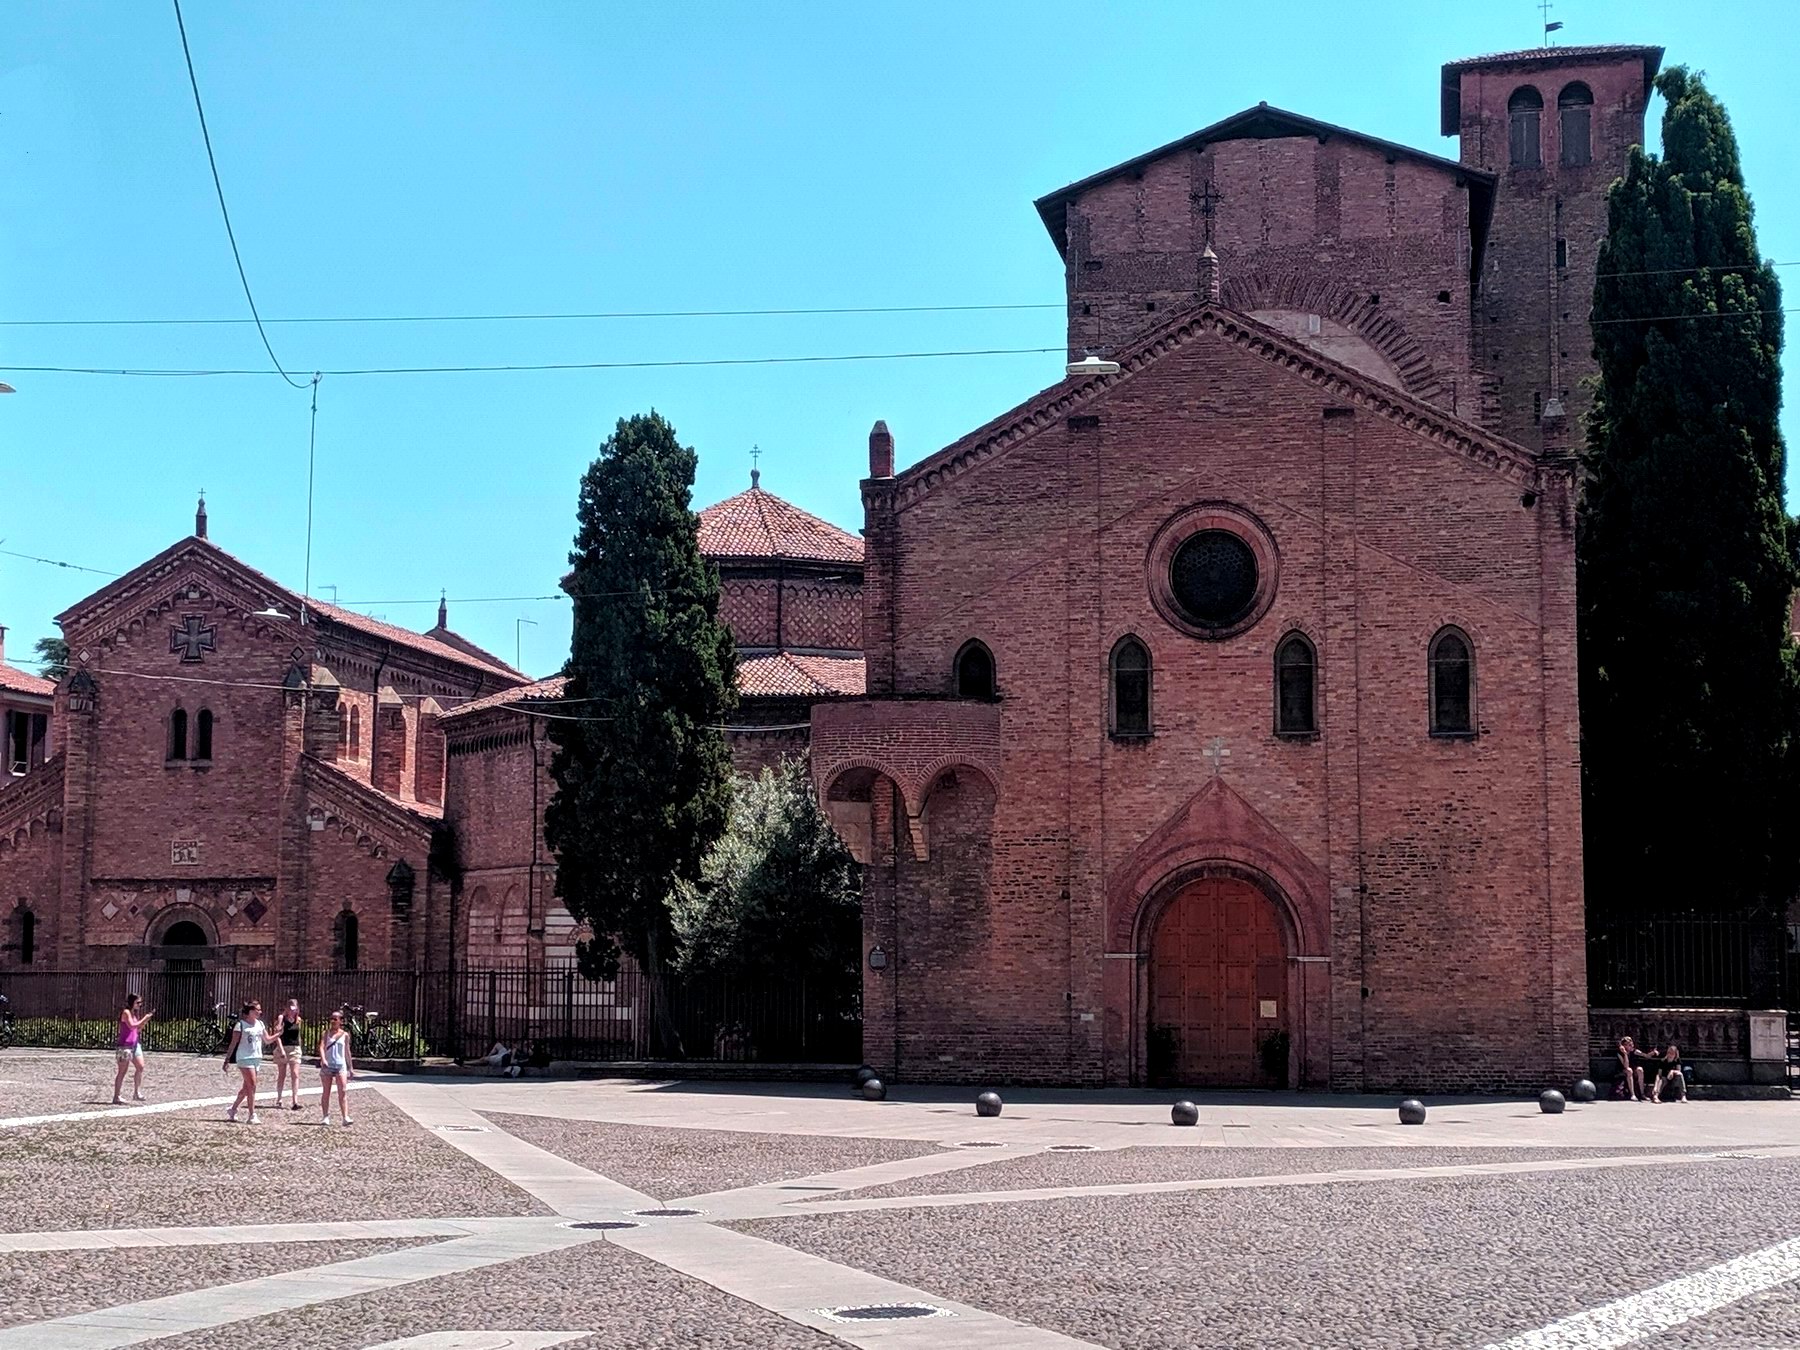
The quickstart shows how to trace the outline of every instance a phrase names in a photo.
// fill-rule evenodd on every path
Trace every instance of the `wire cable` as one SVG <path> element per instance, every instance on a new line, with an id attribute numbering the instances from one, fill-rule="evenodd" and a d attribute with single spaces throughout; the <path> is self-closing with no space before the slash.
<path id="1" fill-rule="evenodd" d="M 276 371 L 291 388 L 302 389 L 306 384 L 294 380 L 283 368 L 268 339 L 255 303 L 230 218 L 204 112 L 179 1 L 173 0 L 183 52 L 210 169 L 227 235 L 242 287 L 260 338 Z"/>
<path id="2" fill-rule="evenodd" d="M 263 319 L 263 324 L 323 325 L 577 321 L 912 314 L 1063 310 L 1068 306 L 1062 302 L 925 305 L 760 308 L 697 310 L 338 316 L 301 316 Z M 235 318 L 102 318 L 94 319 L 0 319 L 0 327 L 100 327 L 225 326 L 249 324 L 256 320 Z"/>
<path id="3" fill-rule="evenodd" d="M 549 363 L 335 369 L 318 372 L 321 377 L 493 373 L 780 365 L 1025 355 L 1066 351 L 1065 345 L 1024 348 L 918 351 L 890 353 L 862 353 L 792 356 Z M 271 372 L 260 369 L 228 368 L 111 368 L 8 365 L 0 368 L 21 373 L 61 373 L 104 376 L 185 378 L 229 376 L 266 376 Z"/>

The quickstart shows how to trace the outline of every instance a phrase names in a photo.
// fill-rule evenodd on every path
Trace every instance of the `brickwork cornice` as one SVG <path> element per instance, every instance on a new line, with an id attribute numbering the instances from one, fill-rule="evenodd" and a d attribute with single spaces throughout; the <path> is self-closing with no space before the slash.
<path id="1" fill-rule="evenodd" d="M 5 848 L 14 837 L 39 825 L 59 825 L 64 799 L 64 757 L 60 752 L 9 785 L 0 788 L 0 848 Z"/>
<path id="2" fill-rule="evenodd" d="M 322 761 L 305 756 L 302 761 L 308 821 L 320 823 L 325 829 L 335 829 L 376 858 L 403 857 L 424 860 L 436 822 L 428 815 L 405 806 Z"/>
<path id="3" fill-rule="evenodd" d="M 1122 369 L 1116 374 L 1065 379 L 891 479 L 893 510 L 904 511 L 949 481 L 981 465 L 1096 401 L 1197 339 L 1216 338 L 1316 386 L 1333 397 L 1385 419 L 1437 444 L 1444 452 L 1479 465 L 1514 483 L 1529 484 L 1536 481 L 1540 467 L 1533 451 L 1492 434 L 1441 409 L 1332 360 L 1233 310 L 1209 302 L 1188 310 L 1116 357 Z"/>

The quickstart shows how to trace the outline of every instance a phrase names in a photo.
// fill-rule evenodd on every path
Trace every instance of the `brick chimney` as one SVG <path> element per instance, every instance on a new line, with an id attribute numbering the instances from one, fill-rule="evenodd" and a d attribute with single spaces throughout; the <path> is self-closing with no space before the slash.
<path id="1" fill-rule="evenodd" d="M 884 420 L 878 420 L 874 424 L 869 435 L 870 477 L 877 479 L 892 478 L 894 471 L 894 440 Z"/>
<path id="2" fill-rule="evenodd" d="M 7 630 L 4 625 L 0 625 L 0 662 L 4 662 L 4 655 L 5 635 Z"/>

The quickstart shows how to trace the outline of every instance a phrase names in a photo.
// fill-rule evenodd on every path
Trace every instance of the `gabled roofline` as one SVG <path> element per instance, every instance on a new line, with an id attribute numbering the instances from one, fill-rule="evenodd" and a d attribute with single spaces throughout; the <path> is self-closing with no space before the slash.
<path id="1" fill-rule="evenodd" d="M 73 618 L 116 602 L 185 556 L 205 559 L 209 565 L 235 578 L 238 584 L 270 606 L 283 605 L 297 612 L 303 606 L 310 611 L 318 626 L 368 641 L 387 642 L 417 658 L 458 666 L 492 680 L 525 682 L 526 676 L 462 638 L 455 645 L 429 635 L 372 620 L 313 598 L 303 597 L 204 537 L 188 536 L 96 590 L 56 616 L 55 621 L 65 629 Z"/>
<path id="2" fill-rule="evenodd" d="M 1118 374 L 1063 379 L 944 448 L 897 473 L 892 480 L 865 480 L 865 489 L 877 482 L 891 482 L 894 510 L 904 510 L 945 483 L 1050 426 L 1157 363 L 1163 356 L 1184 346 L 1202 333 L 1215 333 L 1248 352 L 1330 390 L 1354 404 L 1437 441 L 1446 450 L 1483 465 L 1511 481 L 1528 484 L 1536 480 L 1540 458 L 1535 452 L 1305 347 L 1272 328 L 1220 304 L 1207 302 L 1180 312 L 1113 358 L 1122 366 Z"/>
<path id="3" fill-rule="evenodd" d="M 1067 185 L 1038 199 L 1035 204 L 1060 253 L 1067 256 L 1066 210 L 1069 201 L 1101 183 L 1134 171 L 1167 155 L 1217 141 L 1278 138 L 1284 136 L 1339 137 L 1361 143 L 1390 156 L 1406 158 L 1464 179 L 1485 195 L 1491 195 L 1496 179 L 1495 175 L 1425 151 L 1269 105 L 1265 101 L 1179 139 Z"/>

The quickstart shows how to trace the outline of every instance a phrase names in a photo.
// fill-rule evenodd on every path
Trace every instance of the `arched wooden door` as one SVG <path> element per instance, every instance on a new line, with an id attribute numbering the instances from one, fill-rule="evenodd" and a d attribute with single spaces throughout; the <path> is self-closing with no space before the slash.
<path id="1" fill-rule="evenodd" d="M 1189 884 L 1167 904 L 1156 923 L 1151 942 L 1147 1068 L 1151 1082 L 1200 1086 L 1286 1087 L 1289 1045 L 1286 944 L 1273 903 L 1255 885 L 1233 878 L 1208 878 Z"/>

